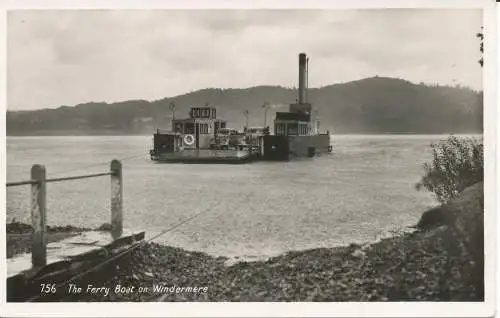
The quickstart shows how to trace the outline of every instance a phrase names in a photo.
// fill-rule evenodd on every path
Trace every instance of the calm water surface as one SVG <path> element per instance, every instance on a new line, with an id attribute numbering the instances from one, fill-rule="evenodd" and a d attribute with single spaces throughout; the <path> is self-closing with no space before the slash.
<path id="1" fill-rule="evenodd" d="M 219 255 L 250 257 L 258 257 L 274 255 L 285 251 L 371 241 L 390 232 L 415 224 L 423 210 L 437 204 L 429 193 L 415 191 L 414 186 L 423 173 L 422 164 L 431 158 L 429 144 L 443 136 L 335 136 L 334 141 L 334 153 L 319 158 L 288 162 L 260 162 L 244 165 L 204 165 L 158 164 L 148 160 L 147 152 L 152 142 L 150 136 L 102 137 L 7 137 L 7 181 L 28 180 L 31 164 L 45 164 L 48 177 L 54 177 L 107 171 L 111 158 L 124 159 L 124 226 L 133 229 L 145 229 L 150 235 L 168 228 L 201 211 L 205 213 L 161 237 L 158 242 Z M 109 206 L 110 186 L 108 177 L 48 184 L 48 225 L 64 225 L 69 224 L 93 227 L 109 221 Z M 29 222 L 29 187 L 7 188 L 7 218 Z"/>

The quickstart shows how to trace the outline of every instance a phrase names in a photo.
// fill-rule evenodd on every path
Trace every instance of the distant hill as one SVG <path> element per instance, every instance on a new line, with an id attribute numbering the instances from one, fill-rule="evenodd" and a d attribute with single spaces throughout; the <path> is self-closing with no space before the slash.
<path id="1" fill-rule="evenodd" d="M 398 133 L 432 134 L 447 133 L 482 133 L 483 100 L 482 94 L 463 87 L 433 86 L 413 83 L 399 79 L 380 77 L 373 77 L 356 81 L 309 89 L 308 99 L 318 111 L 321 121 L 322 130 L 328 129 L 337 134 L 354 134 L 358 133 L 373 134 Z M 114 103 L 92 102 L 71 106 L 62 106 L 56 109 L 46 109 L 31 111 L 7 111 L 7 135 L 139 134 L 151 134 L 155 128 L 170 128 L 172 114 L 169 108 L 169 103 L 174 102 L 176 106 L 175 118 L 186 117 L 191 106 L 204 106 L 206 103 L 217 106 L 218 116 L 228 120 L 228 127 L 241 128 L 245 123 L 244 111 L 249 110 L 249 126 L 262 126 L 264 122 L 264 110 L 261 105 L 266 101 L 273 105 L 267 124 L 277 111 L 286 111 L 289 103 L 295 102 L 298 90 L 274 86 L 259 86 L 245 89 L 205 89 L 174 97 L 153 101 L 133 100 Z"/>

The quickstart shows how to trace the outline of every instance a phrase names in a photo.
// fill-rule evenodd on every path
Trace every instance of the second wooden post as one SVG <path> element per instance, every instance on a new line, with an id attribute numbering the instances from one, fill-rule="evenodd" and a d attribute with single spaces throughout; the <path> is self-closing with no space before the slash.
<path id="1" fill-rule="evenodd" d="M 46 171 L 44 165 L 33 165 L 31 171 L 31 180 L 37 181 L 31 187 L 31 209 L 32 231 L 32 268 L 41 268 L 47 264 L 46 243 L 47 245 L 46 230 Z"/>
<path id="2" fill-rule="evenodd" d="M 111 230 L 113 239 L 117 239 L 122 236 L 123 228 L 123 186 L 122 169 L 122 165 L 120 161 L 116 160 L 112 160 L 110 166 L 112 174 L 111 177 Z"/>

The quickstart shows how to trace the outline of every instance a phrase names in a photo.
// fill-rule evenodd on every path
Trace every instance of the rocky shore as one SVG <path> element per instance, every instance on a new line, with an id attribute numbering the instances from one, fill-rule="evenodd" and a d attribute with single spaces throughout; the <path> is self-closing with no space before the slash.
<path id="1" fill-rule="evenodd" d="M 6 241 L 7 258 L 12 258 L 15 254 L 28 253 L 31 251 L 31 233 L 32 229 L 31 225 L 20 222 L 14 219 L 14 220 L 6 224 L 7 242 Z M 82 232 L 92 230 L 88 228 L 76 227 L 69 225 L 65 226 L 47 226 L 47 239 L 48 243 L 59 241 L 69 237 L 77 235 Z"/>
<path id="2" fill-rule="evenodd" d="M 439 225 L 426 227 L 412 233 L 408 233 L 363 246 L 353 244 L 344 247 L 324 248 L 292 252 L 263 261 L 237 263 L 231 266 L 225 266 L 226 258 L 150 243 L 134 251 L 124 259 L 105 271 L 89 275 L 75 283 L 84 290 L 80 295 L 68 295 L 63 301 L 271 301 L 326 301 L 330 302 L 353 301 L 483 301 L 481 266 L 481 253 L 472 252 L 479 249 L 479 237 L 477 224 L 482 224 L 482 184 L 464 193 L 463 197 L 447 207 L 447 218 Z M 98 287 L 107 287 L 111 290 L 108 294 L 85 292 L 89 284 Z M 175 292 L 178 287 L 196 287 L 208 287 L 206 292 Z M 174 292 L 155 291 L 159 287 L 164 287 Z M 117 285 L 126 288 L 121 292 L 114 292 Z"/>
<path id="3" fill-rule="evenodd" d="M 447 245 L 449 237 L 448 229 L 443 227 L 426 233 L 420 232 L 387 239 L 369 246 L 352 245 L 338 248 L 325 248 L 292 252 L 264 261 L 238 263 L 228 267 L 224 265 L 226 259 L 213 257 L 203 253 L 187 251 L 151 243 L 140 249 L 115 267 L 114 275 L 104 280 L 100 277 L 89 277 L 77 284 L 84 287 L 89 284 L 111 287 L 108 297 L 101 294 L 85 294 L 66 298 L 65 301 L 154 301 L 161 297 L 165 301 L 388 301 L 479 301 L 472 279 L 464 274 L 470 271 L 470 262 L 463 260 L 461 254 Z M 172 287 L 208 286 L 208 293 L 156 293 L 152 290 L 157 285 Z M 118 285 L 125 287 L 147 287 L 149 292 L 114 293 L 113 289 Z"/>
<path id="4" fill-rule="evenodd" d="M 6 224 L 6 234 L 23 234 L 30 233 L 32 229 L 31 225 L 20 222 L 14 219 L 14 220 Z M 64 232 L 79 232 L 92 230 L 89 228 L 76 227 L 69 225 L 65 226 L 47 226 L 47 232 L 51 233 Z"/>

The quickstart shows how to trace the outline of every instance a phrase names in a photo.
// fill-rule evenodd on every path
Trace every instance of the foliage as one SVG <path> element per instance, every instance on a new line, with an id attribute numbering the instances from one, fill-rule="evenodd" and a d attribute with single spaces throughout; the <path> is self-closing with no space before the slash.
<path id="1" fill-rule="evenodd" d="M 433 159 L 432 164 L 424 163 L 425 174 L 421 180 L 416 186 L 417 190 L 424 188 L 429 191 L 434 193 L 437 199 L 441 203 L 446 203 L 450 200 L 458 196 L 465 188 L 483 180 L 483 145 L 481 141 L 472 138 L 458 137 L 452 135 L 446 139 L 439 142 L 431 144 L 433 152 Z"/>
<path id="2" fill-rule="evenodd" d="M 476 37 L 480 39 L 480 51 L 482 55 L 484 52 L 484 29 L 485 28 L 481 27 L 481 32 L 477 33 L 476 36 Z M 484 59 L 482 56 L 478 62 L 481 66 L 482 68 L 484 64 Z"/>

